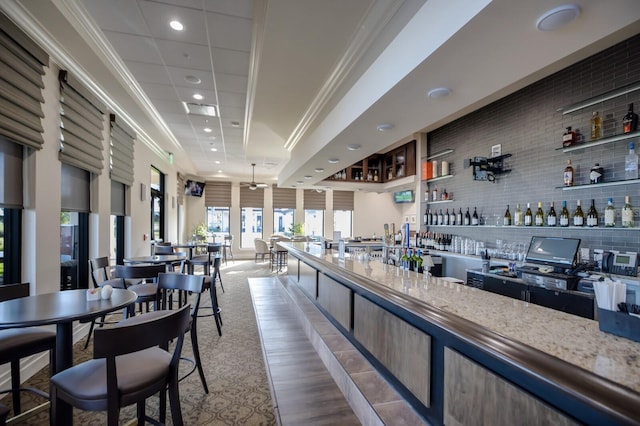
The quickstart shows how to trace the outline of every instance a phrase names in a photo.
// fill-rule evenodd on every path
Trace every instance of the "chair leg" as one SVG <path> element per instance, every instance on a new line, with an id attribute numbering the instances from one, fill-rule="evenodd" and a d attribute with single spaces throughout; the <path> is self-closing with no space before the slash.
<path id="1" fill-rule="evenodd" d="M 166 389 L 163 390 L 159 392 L 159 420 L 161 424 L 165 424 L 166 422 L 166 414 L 167 404 L 166 402 L 167 398 Z"/>
<path id="2" fill-rule="evenodd" d="M 216 272 L 216 276 L 218 281 L 219 281 L 221 288 L 224 294 L 224 291 L 225 293 L 224 287 L 222 282 L 220 270 L 218 269 Z"/>
<path id="3" fill-rule="evenodd" d="M 137 403 L 137 410 L 136 408 L 137 413 L 137 417 L 138 425 L 143 425 L 146 423 L 145 404 L 145 400 L 142 401 Z M 164 423 L 164 419 L 162 422 Z"/>
<path id="4" fill-rule="evenodd" d="M 168 385 L 169 391 L 169 396 L 172 418 L 174 426 L 183 426 L 184 424 L 181 411 L 180 400 L 179 395 L 178 382 L 177 378 L 173 378 Z"/>
<path id="5" fill-rule="evenodd" d="M 210 292 L 211 304 L 214 318 L 219 336 L 222 336 L 221 325 L 222 327 L 221 311 L 218 304 L 217 293 L 214 282 L 214 286 L 210 288 Z"/>
<path id="6" fill-rule="evenodd" d="M 11 380 L 13 407 L 14 415 L 21 414 L 20 385 L 20 364 L 19 360 L 11 360 Z"/>
<path id="7" fill-rule="evenodd" d="M 190 335 L 191 333 L 192 348 L 196 364 L 198 371 L 205 393 L 208 394 L 209 392 L 204 373 L 200 356 L 197 335 L 197 331 L 196 322 L 194 318 L 191 328 Z"/>

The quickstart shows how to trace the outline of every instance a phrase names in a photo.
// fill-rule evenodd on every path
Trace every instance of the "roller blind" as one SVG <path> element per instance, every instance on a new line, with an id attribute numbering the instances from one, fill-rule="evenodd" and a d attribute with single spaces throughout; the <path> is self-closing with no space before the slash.
<path id="1" fill-rule="evenodd" d="M 111 215 L 120 216 L 125 216 L 126 214 L 125 205 L 126 201 L 125 200 L 126 188 L 125 184 L 112 180 L 111 181 Z"/>
<path id="2" fill-rule="evenodd" d="M 296 208 L 296 190 L 289 188 L 280 188 L 273 186 L 273 208 Z"/>
<path id="3" fill-rule="evenodd" d="M 324 191 L 318 192 L 315 190 L 304 190 L 304 209 L 309 210 L 324 210 L 326 207 L 326 195 Z"/>
<path id="4" fill-rule="evenodd" d="M 88 171 L 63 163 L 62 162 L 61 179 L 61 208 L 65 211 L 90 212 L 90 177 Z"/>
<path id="5" fill-rule="evenodd" d="M 60 70 L 59 77 L 61 96 L 61 145 L 59 155 L 60 161 L 96 174 L 101 174 L 103 167 L 103 154 L 102 133 L 104 126 L 103 112 L 106 107 L 78 81 L 71 76 L 64 70 Z"/>
<path id="6" fill-rule="evenodd" d="M 337 191 L 333 190 L 333 210 L 354 210 L 354 191 Z"/>
<path id="7" fill-rule="evenodd" d="M 111 134 L 110 147 L 110 179 L 132 187 L 134 180 L 134 140 L 136 136 L 135 132 L 112 113 L 110 116 Z"/>
<path id="8" fill-rule="evenodd" d="M 0 12 L 0 135 L 14 142 L 37 149 L 41 149 L 43 142 L 43 130 L 40 119 L 44 117 L 42 106 L 44 100 L 42 95 L 44 66 L 48 66 L 49 58 L 48 54 L 30 39 L 4 15 Z"/>
<path id="9" fill-rule="evenodd" d="M 176 196 L 177 204 L 179 205 L 183 205 L 184 203 L 185 179 L 183 175 L 179 173 L 177 173 L 177 191 Z"/>
<path id="10" fill-rule="evenodd" d="M 208 207 L 231 207 L 231 182 L 211 181 L 206 181 L 205 186 L 205 205 Z"/>
<path id="11" fill-rule="evenodd" d="M 11 208 L 23 208 L 23 146 L 12 142 L 0 136 L 0 176 L 2 179 L 0 182 L 0 207 Z"/>
<path id="12" fill-rule="evenodd" d="M 240 187 L 240 208 L 245 207 L 264 208 L 264 188 L 259 188 L 252 190 L 248 187 Z"/>

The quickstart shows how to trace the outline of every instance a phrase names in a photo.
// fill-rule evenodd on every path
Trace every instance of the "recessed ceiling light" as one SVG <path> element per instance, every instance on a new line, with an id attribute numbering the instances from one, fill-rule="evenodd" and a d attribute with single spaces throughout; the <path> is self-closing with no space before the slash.
<path id="1" fill-rule="evenodd" d="M 578 17 L 581 11 L 579 6 L 576 4 L 565 4 L 549 10 L 543 13 L 538 19 L 536 23 L 536 28 L 541 31 L 551 31 L 559 29 L 563 27 Z"/>
<path id="2" fill-rule="evenodd" d="M 443 87 L 439 87 L 441 88 L 437 88 L 430 90 L 427 94 L 427 96 L 432 99 L 437 99 L 446 97 L 450 95 L 451 91 L 449 88 Z"/>
<path id="3" fill-rule="evenodd" d="M 216 152 L 218 150 L 216 148 L 212 147 L 209 149 L 213 152 Z"/>
<path id="4" fill-rule="evenodd" d="M 299 184 L 303 184 L 305 182 L 301 181 L 295 181 Z"/>
<path id="5" fill-rule="evenodd" d="M 198 100 L 202 100 L 204 97 L 204 96 L 198 93 L 195 93 L 193 96 L 194 99 Z"/>
<path id="6" fill-rule="evenodd" d="M 387 131 L 393 129 L 394 127 L 394 125 L 390 123 L 382 123 L 377 126 L 377 130 L 381 132 Z"/>
<path id="7" fill-rule="evenodd" d="M 348 146 L 347 144 L 347 149 L 351 151 L 353 151 L 357 150 L 361 148 L 361 145 L 359 144 L 349 144 Z"/>
<path id="8" fill-rule="evenodd" d="M 223 173 L 223 170 L 219 170 L 216 172 L 220 173 Z"/>
<path id="9" fill-rule="evenodd" d="M 310 180 L 308 179 L 312 179 L 312 176 L 308 175 L 305 175 L 304 178 L 305 179 Z"/>
<path id="10" fill-rule="evenodd" d="M 191 75 L 187 75 L 186 77 L 185 75 L 185 81 L 186 81 L 192 84 L 199 84 L 201 83 L 201 79 L 195 76 Z"/>
<path id="11" fill-rule="evenodd" d="M 324 172 L 324 168 L 315 168 L 315 172 L 320 173 Z"/>
<path id="12" fill-rule="evenodd" d="M 328 159 L 328 162 L 332 164 L 340 163 L 339 162 L 340 160 L 336 158 L 332 158 Z"/>
<path id="13" fill-rule="evenodd" d="M 212 132 L 212 129 L 210 128 L 204 128 L 204 130 L 203 128 L 204 132 L 208 133 Z"/>
<path id="14" fill-rule="evenodd" d="M 220 164 L 220 161 L 215 161 L 215 164 Z"/>
<path id="15" fill-rule="evenodd" d="M 176 20 L 172 20 L 169 24 L 171 28 L 177 31 L 182 31 L 184 28 L 183 24 L 180 22 Z"/>
<path id="16" fill-rule="evenodd" d="M 240 126 L 240 122 L 238 121 L 231 121 L 230 123 L 232 127 L 238 127 Z"/>

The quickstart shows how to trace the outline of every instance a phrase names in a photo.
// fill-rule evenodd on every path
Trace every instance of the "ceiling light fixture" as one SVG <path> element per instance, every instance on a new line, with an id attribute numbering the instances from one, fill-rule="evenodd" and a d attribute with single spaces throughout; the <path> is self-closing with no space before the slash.
<path id="1" fill-rule="evenodd" d="M 240 122 L 238 121 L 231 121 L 230 123 L 232 127 L 238 127 L 240 126 Z"/>
<path id="2" fill-rule="evenodd" d="M 213 152 L 217 152 L 217 149 L 213 147 L 212 146 L 210 150 Z"/>
<path id="3" fill-rule="evenodd" d="M 185 81 L 192 84 L 199 84 L 201 83 L 201 79 L 193 75 L 189 75 L 185 76 Z"/>
<path id="4" fill-rule="evenodd" d="M 387 131 L 393 129 L 394 127 L 394 125 L 390 123 L 382 123 L 377 126 L 377 130 L 381 132 Z"/>
<path id="5" fill-rule="evenodd" d="M 361 148 L 361 145 L 359 144 L 349 144 L 348 146 L 347 144 L 347 149 L 351 151 L 353 151 L 357 150 Z"/>
<path id="6" fill-rule="evenodd" d="M 328 159 L 328 161 L 330 164 L 335 164 L 339 163 L 340 160 L 337 158 L 332 158 Z"/>
<path id="7" fill-rule="evenodd" d="M 305 182 L 298 180 L 300 181 L 295 181 L 299 184 L 303 184 Z"/>
<path id="8" fill-rule="evenodd" d="M 560 29 L 578 17 L 581 11 L 580 7 L 576 4 L 565 4 L 549 10 L 543 13 L 538 19 L 536 23 L 536 28 L 541 31 L 551 31 Z"/>
<path id="9" fill-rule="evenodd" d="M 219 170 L 216 172 L 220 173 L 223 173 L 223 170 Z"/>
<path id="10" fill-rule="evenodd" d="M 308 179 L 312 179 L 312 176 L 308 175 L 305 175 L 304 178 L 305 179 L 310 180 Z"/>
<path id="11" fill-rule="evenodd" d="M 441 88 L 435 88 L 431 90 L 427 93 L 428 98 L 434 99 L 438 99 L 446 97 L 450 95 L 451 91 L 449 88 L 443 87 L 439 87 Z"/>
<path id="12" fill-rule="evenodd" d="M 215 161 L 215 164 L 220 164 L 220 161 Z"/>
<path id="13" fill-rule="evenodd" d="M 186 114 L 195 115 L 199 115 L 209 117 L 218 117 L 217 110 L 217 105 L 212 105 L 202 104 L 183 102 L 182 103 L 185 110 Z"/>
<path id="14" fill-rule="evenodd" d="M 183 24 L 180 22 L 176 20 L 172 20 L 169 24 L 172 29 L 178 31 L 182 31 L 184 28 Z"/>
<path id="15" fill-rule="evenodd" d="M 193 94 L 193 98 L 197 100 L 201 100 L 204 99 L 204 96 L 198 93 L 194 93 L 196 94 Z"/>
<path id="16" fill-rule="evenodd" d="M 205 131 L 203 132 L 210 133 L 212 132 L 212 129 L 207 127 L 207 128 L 202 129 Z"/>
<path id="17" fill-rule="evenodd" d="M 315 172 L 320 173 L 324 172 L 324 168 L 315 168 Z"/>

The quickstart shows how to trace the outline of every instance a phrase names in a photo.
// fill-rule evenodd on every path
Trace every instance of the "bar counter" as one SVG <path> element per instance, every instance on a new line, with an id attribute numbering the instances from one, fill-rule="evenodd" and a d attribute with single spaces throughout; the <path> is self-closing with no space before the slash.
<path id="1" fill-rule="evenodd" d="M 351 308 L 345 320 L 340 320 L 340 315 L 332 317 L 333 305 L 324 303 L 319 286 L 315 298 L 307 286 L 306 293 L 375 364 L 380 361 L 375 349 L 370 349 L 358 335 L 358 305 L 365 301 L 403 321 L 427 336 L 430 346 L 429 366 L 411 365 L 415 373 L 425 368 L 431 370 L 427 385 L 430 389 L 425 398 L 408 389 L 400 390 L 425 418 L 436 423 L 465 424 L 465 410 L 485 409 L 486 401 L 474 402 L 467 408 L 452 408 L 451 398 L 456 398 L 465 393 L 458 383 L 450 383 L 457 371 L 473 371 L 488 372 L 490 380 L 495 376 L 523 394 L 559 414 L 563 424 L 640 424 L 640 343 L 599 331 L 597 322 L 434 277 L 427 279 L 424 275 L 375 261 L 339 260 L 335 252 L 324 251 L 319 245 L 300 243 L 280 243 L 289 250 L 289 277 L 303 285 L 307 267 L 317 272 L 316 282 L 333 281 L 332 289 L 346 288 L 353 294 Z M 504 419 L 504 414 L 485 413 L 482 421 L 497 424 L 494 415 Z M 393 368 L 388 368 L 391 381 L 397 381 L 404 387 L 403 379 L 394 377 Z M 461 381 L 469 381 L 473 382 L 472 377 L 460 377 Z M 456 387 L 455 396 L 446 387 Z M 456 366 L 456 370 L 447 369 L 447 364 Z M 503 399 L 497 405 L 506 405 Z"/>

